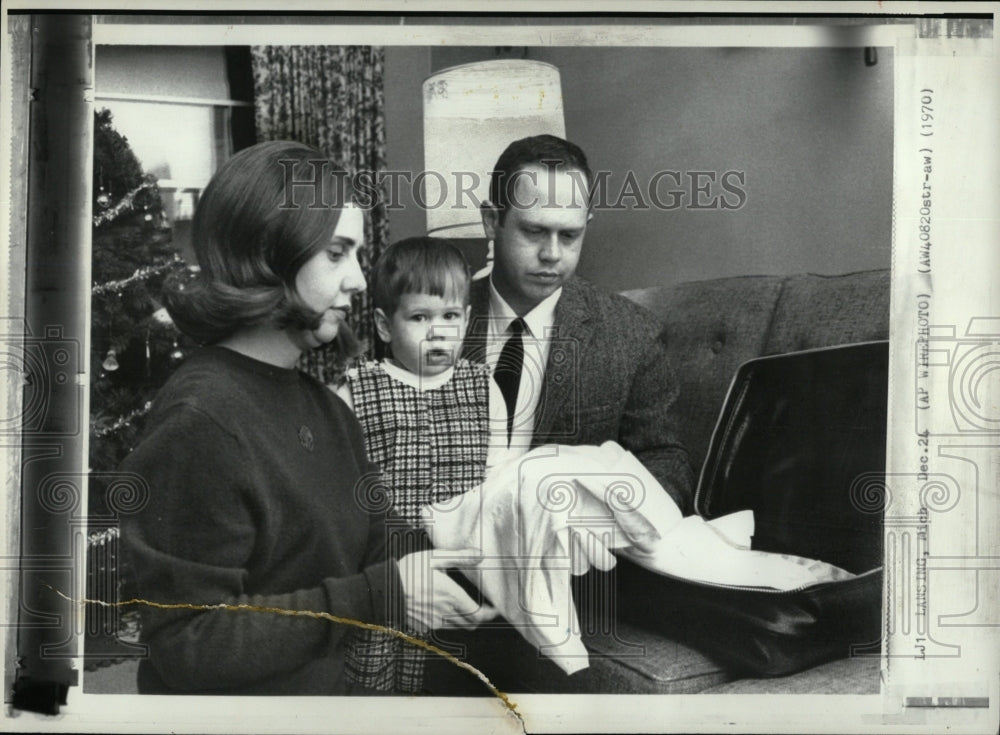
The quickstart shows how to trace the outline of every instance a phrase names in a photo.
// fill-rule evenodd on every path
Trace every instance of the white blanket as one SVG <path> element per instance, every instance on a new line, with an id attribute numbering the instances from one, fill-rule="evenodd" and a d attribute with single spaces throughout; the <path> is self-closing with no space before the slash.
<path id="1" fill-rule="evenodd" d="M 571 592 L 570 574 L 583 575 L 591 566 L 607 571 L 616 564 L 613 550 L 654 571 L 708 583 L 759 587 L 786 590 L 852 576 L 823 562 L 750 550 L 753 512 L 743 511 L 708 522 L 696 516 L 683 517 L 673 500 L 642 464 L 614 441 L 598 446 L 545 445 L 494 467 L 482 485 L 465 494 L 424 509 L 424 522 L 436 549 L 479 548 L 484 554 L 484 562 L 467 575 L 521 634 L 569 674 L 589 666 L 588 654 L 580 637 L 576 611 Z"/>

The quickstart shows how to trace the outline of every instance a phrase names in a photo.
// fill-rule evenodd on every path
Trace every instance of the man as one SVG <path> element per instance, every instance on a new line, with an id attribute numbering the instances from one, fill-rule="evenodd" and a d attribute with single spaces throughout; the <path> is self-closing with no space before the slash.
<path id="1" fill-rule="evenodd" d="M 500 155 L 491 178 L 490 199 L 481 206 L 486 236 L 494 242 L 493 274 L 472 284 L 472 321 L 465 356 L 490 363 L 506 404 L 491 413 L 506 416 L 507 425 L 494 421 L 493 445 L 520 451 L 546 443 L 578 445 L 614 440 L 633 453 L 661 483 L 685 514 L 691 510 L 692 478 L 687 451 L 679 441 L 671 407 L 679 393 L 663 344 L 658 338 L 660 326 L 651 314 L 620 295 L 602 292 L 575 274 L 591 212 L 588 205 L 592 175 L 582 149 L 550 134 L 516 140 Z"/>
<path id="2" fill-rule="evenodd" d="M 639 458 L 686 514 L 691 508 L 692 478 L 687 451 L 680 442 L 671 409 L 678 392 L 655 317 L 626 298 L 601 291 L 575 275 L 588 222 L 591 174 L 584 154 L 575 144 L 546 134 L 515 141 L 499 157 L 491 180 L 490 199 L 481 206 L 485 232 L 495 242 L 491 277 L 472 283 L 472 318 L 463 356 L 489 363 L 504 399 L 491 406 L 491 461 L 547 443 L 579 445 L 615 440 Z M 585 691 L 597 686 L 586 669 L 570 678 L 537 652 L 513 628 L 487 624 L 474 633 L 444 635 L 438 642 L 467 646 L 467 659 L 506 691 Z M 440 664 L 426 678 L 434 694 L 483 694 L 479 682 L 452 666 Z M 588 611 L 605 609 L 600 597 L 609 590 L 599 572 L 578 580 L 575 595 L 582 624 L 594 623 Z M 639 591 L 618 589 L 616 594 L 631 600 Z"/>

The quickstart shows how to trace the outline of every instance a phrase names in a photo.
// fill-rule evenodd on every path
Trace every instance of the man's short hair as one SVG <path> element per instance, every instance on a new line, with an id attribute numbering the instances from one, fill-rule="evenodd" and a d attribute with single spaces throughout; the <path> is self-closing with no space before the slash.
<path id="1" fill-rule="evenodd" d="M 585 154 L 577 145 L 556 136 L 546 134 L 523 138 L 512 142 L 503 152 L 497 161 L 491 174 L 489 200 L 498 208 L 501 223 L 512 200 L 512 194 L 517 178 L 517 172 L 533 165 L 553 168 L 557 170 L 577 170 L 583 173 L 586 179 L 584 192 L 589 199 L 592 176 Z"/>

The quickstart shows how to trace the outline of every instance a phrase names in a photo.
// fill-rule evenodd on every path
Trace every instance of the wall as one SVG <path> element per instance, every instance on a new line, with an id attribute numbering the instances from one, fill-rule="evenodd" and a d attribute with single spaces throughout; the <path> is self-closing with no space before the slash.
<path id="1" fill-rule="evenodd" d="M 579 272 L 605 288 L 616 290 L 740 274 L 839 273 L 890 265 L 892 173 L 892 58 L 888 49 L 879 49 L 877 65 L 866 66 L 863 49 L 807 48 L 533 48 L 388 48 L 386 64 L 387 96 L 408 101 L 391 108 L 387 125 L 390 160 L 415 162 L 414 153 L 422 144 L 419 78 L 452 65 L 504 55 L 524 56 L 553 64 L 561 68 L 567 136 L 584 148 L 594 169 L 611 169 L 610 190 L 613 202 L 631 170 L 643 189 L 658 170 L 678 171 L 689 186 L 691 171 L 716 172 L 717 183 L 701 201 L 722 195 L 732 204 L 738 199 L 719 188 L 718 177 L 731 170 L 744 172 L 746 201 L 738 210 L 680 208 L 670 211 L 656 208 L 598 212 L 589 230 Z M 409 213 L 391 218 L 392 239 L 423 232 L 423 219 Z M 672 179 L 664 179 L 659 189 L 661 200 L 669 204 Z"/>
<path id="2" fill-rule="evenodd" d="M 588 151 L 593 167 L 635 171 L 640 182 L 648 181 L 657 170 L 746 172 L 746 205 L 739 210 L 611 211 L 596 215 L 580 274 L 601 277 L 607 287 L 617 289 L 647 286 L 667 280 L 687 280 L 751 273 L 836 273 L 888 266 L 891 233 L 892 103 L 891 57 L 886 52 L 875 67 L 865 66 L 862 49 L 554 49 L 535 56 L 562 69 L 568 136 Z"/>

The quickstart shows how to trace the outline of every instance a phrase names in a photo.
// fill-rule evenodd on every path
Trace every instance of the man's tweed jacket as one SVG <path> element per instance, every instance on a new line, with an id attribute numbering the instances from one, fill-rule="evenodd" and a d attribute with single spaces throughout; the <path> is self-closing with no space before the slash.
<path id="1" fill-rule="evenodd" d="M 692 475 L 687 451 L 680 441 L 672 406 L 678 396 L 678 387 L 663 344 L 658 338 L 660 327 L 651 313 L 620 295 L 602 292 L 586 281 L 574 276 L 565 284 L 555 311 L 555 332 L 544 374 L 542 393 L 536 412 L 532 446 L 550 443 L 574 445 L 597 444 L 613 439 L 637 456 L 677 502 L 684 514 L 691 511 Z M 482 361 L 488 322 L 489 284 L 486 278 L 473 282 L 471 296 L 472 318 L 463 353 L 469 359 Z"/>

